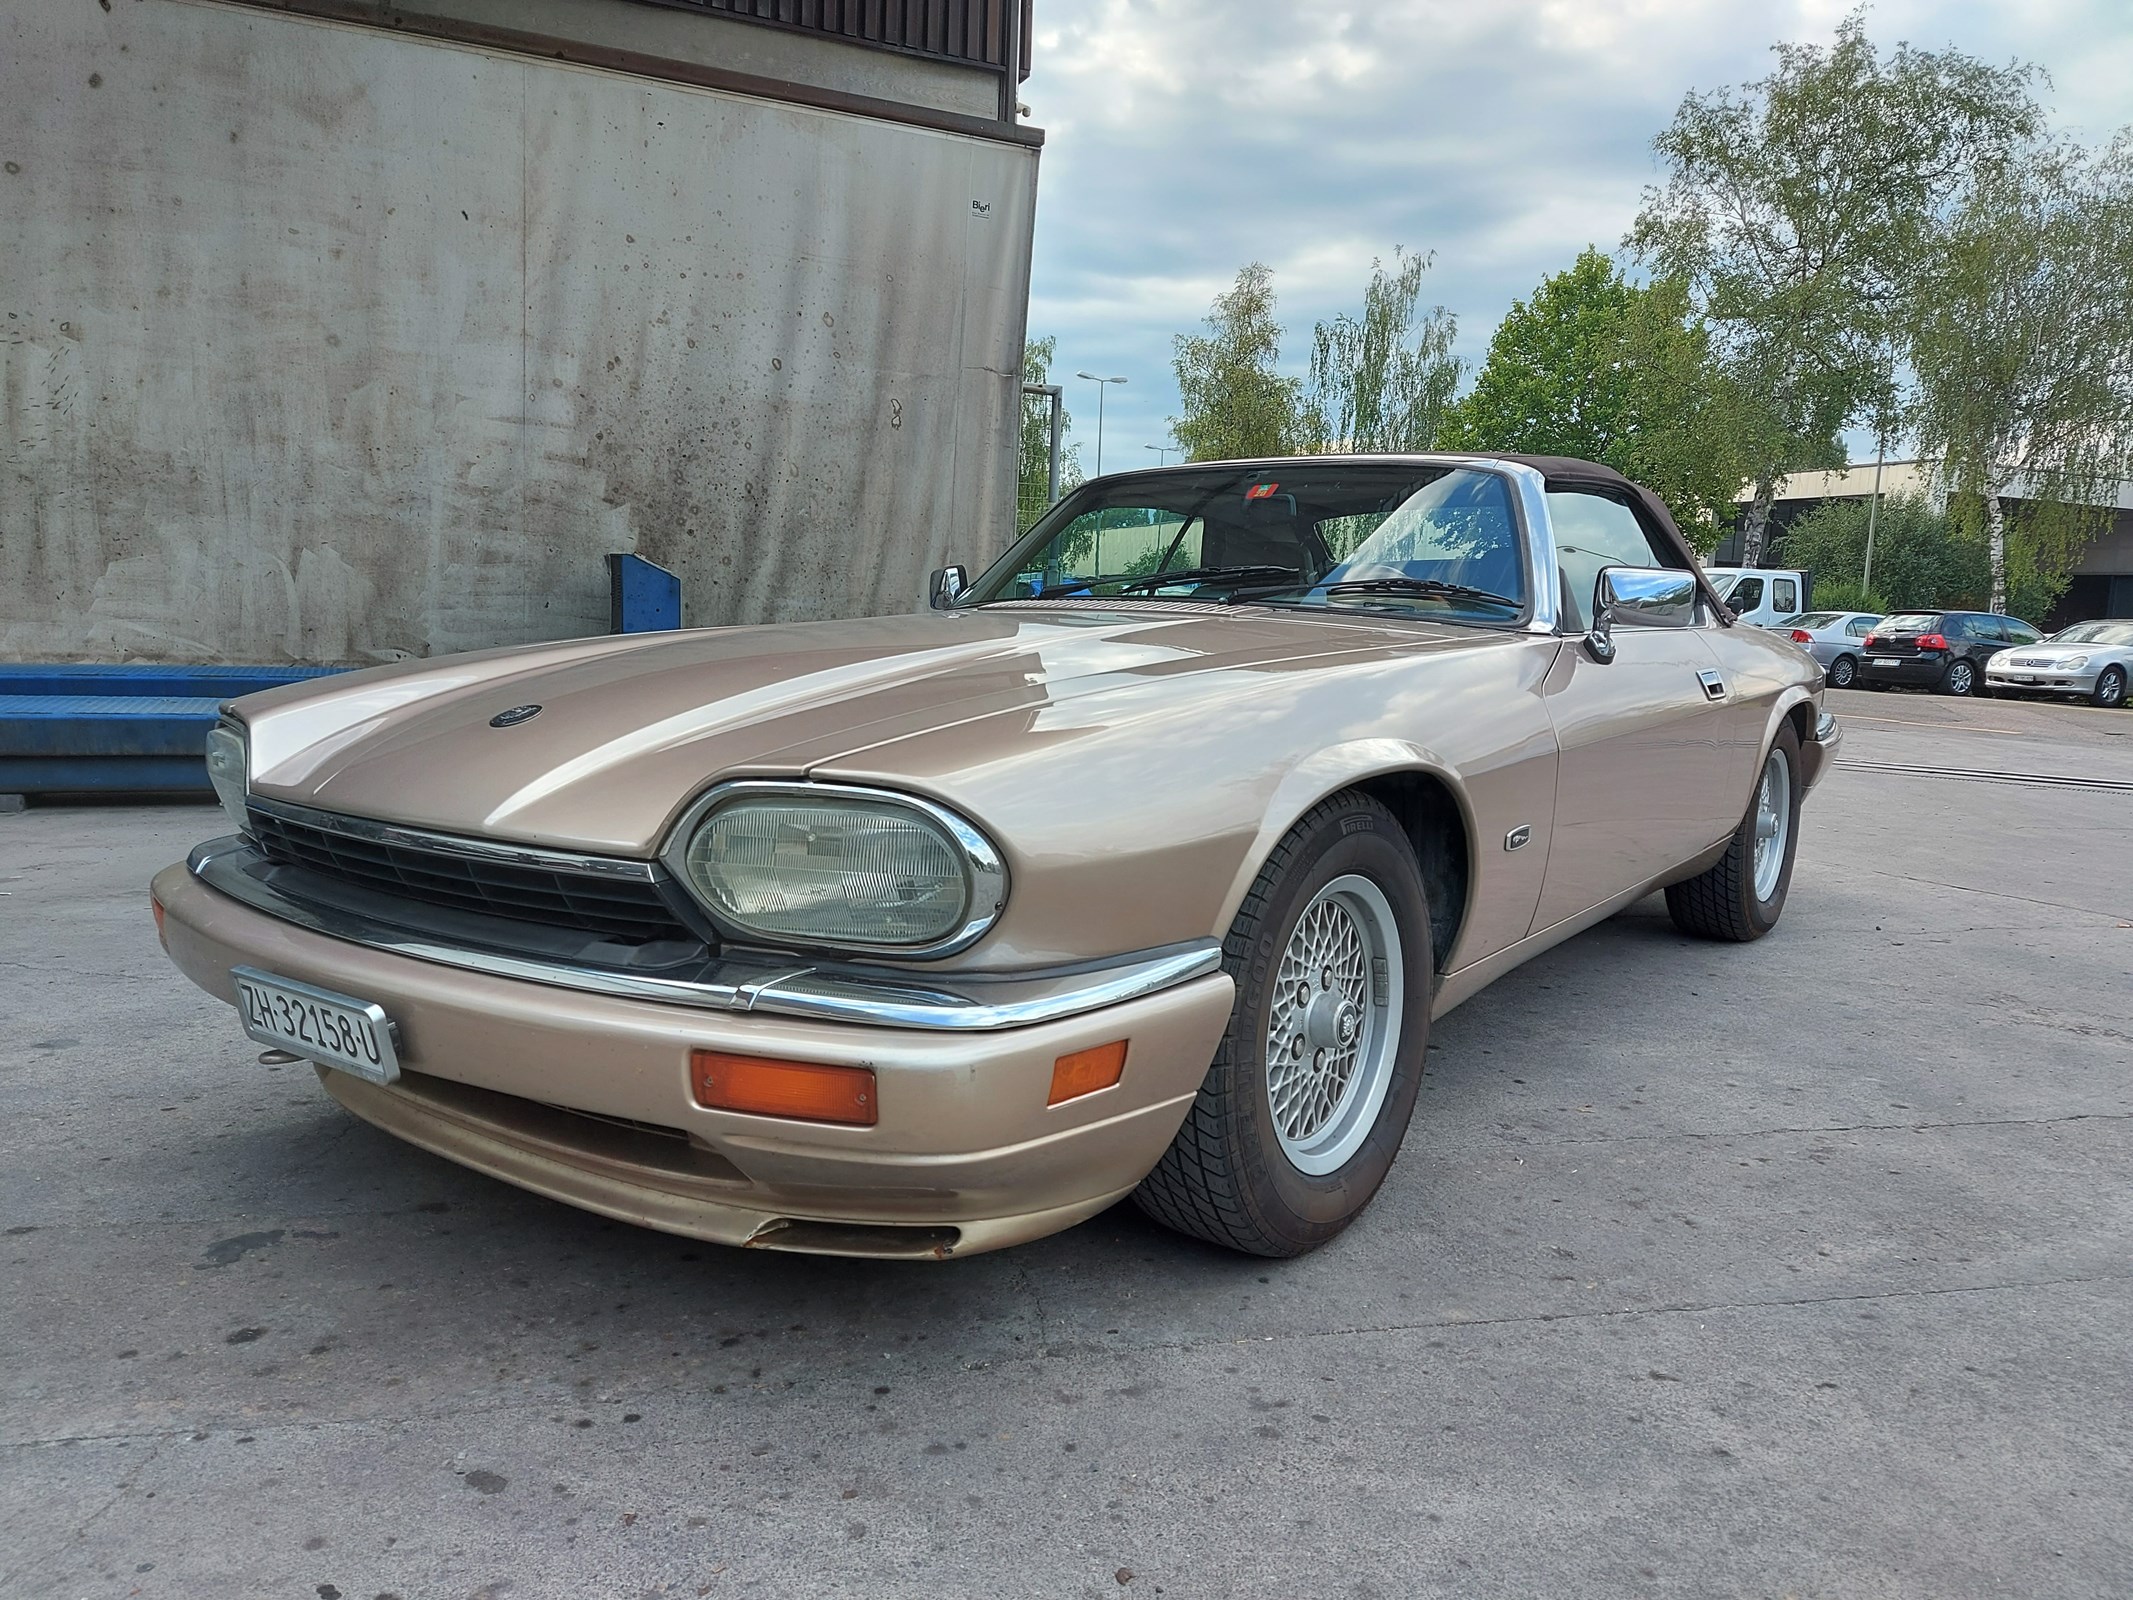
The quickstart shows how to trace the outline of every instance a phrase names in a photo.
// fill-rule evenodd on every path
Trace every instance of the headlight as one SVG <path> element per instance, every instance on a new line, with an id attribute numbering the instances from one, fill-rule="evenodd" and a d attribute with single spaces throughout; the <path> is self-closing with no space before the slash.
<path id="1" fill-rule="evenodd" d="M 2069 671 L 2078 671 L 2087 667 L 2090 658 L 2085 655 L 2078 655 L 2073 657 L 2063 659 L 2054 664 L 2059 669 Z"/>
<path id="2" fill-rule="evenodd" d="M 208 734 L 205 751 L 207 772 L 220 804 L 240 832 L 247 831 L 248 739 L 241 725 L 225 721 L 217 724 Z"/>
<path id="3" fill-rule="evenodd" d="M 685 822 L 668 862 L 717 921 L 742 935 L 773 943 L 855 948 L 911 955 L 944 955 L 969 945 L 992 925 L 1004 903 L 1007 879 L 999 854 L 976 828 L 936 804 L 878 791 L 818 785 L 741 783 L 713 792 L 693 822 Z"/>

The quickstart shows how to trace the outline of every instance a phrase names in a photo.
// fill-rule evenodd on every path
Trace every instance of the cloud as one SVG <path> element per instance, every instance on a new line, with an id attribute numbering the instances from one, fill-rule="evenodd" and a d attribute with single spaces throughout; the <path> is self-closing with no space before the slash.
<path id="1" fill-rule="evenodd" d="M 1038 0 L 1033 73 L 1022 94 L 1049 137 L 1043 158 L 1030 329 L 1059 337 L 1058 368 L 1129 375 L 1107 395 L 1106 461 L 1113 466 L 1164 440 L 1177 404 L 1169 363 L 1173 335 L 1197 329 L 1210 301 L 1250 259 L 1270 264 L 1281 298 L 1287 367 L 1303 373 L 1312 322 L 1358 305 L 1373 257 L 1389 259 L 1397 245 L 1437 253 L 1424 293 L 1459 316 L 1461 354 L 1478 359 L 1502 312 L 1589 243 L 1615 248 L 1655 171 L 1648 146 L 1684 94 L 1764 76 L 1776 40 L 1827 40 L 1851 0 L 1327 0 Z M 1874 39 L 2042 63 L 2062 127 L 2094 141 L 2128 118 L 2124 85 L 2133 79 L 2133 19 L 2120 0 L 2028 0 L 2018 9 L 1987 1 L 1884 0 L 1868 17 Z M 1078 438 L 1093 443 L 1094 396 L 1068 379 Z"/>

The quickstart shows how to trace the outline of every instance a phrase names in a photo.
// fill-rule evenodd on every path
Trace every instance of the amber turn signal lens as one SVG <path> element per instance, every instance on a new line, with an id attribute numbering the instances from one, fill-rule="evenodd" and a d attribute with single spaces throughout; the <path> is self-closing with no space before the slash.
<path id="1" fill-rule="evenodd" d="M 1127 1041 L 1122 1040 L 1068 1054 L 1056 1058 L 1048 1104 L 1056 1106 L 1066 1101 L 1116 1085 L 1121 1079 L 1127 1053 Z"/>
<path id="2" fill-rule="evenodd" d="M 875 1077 L 870 1069 L 752 1057 L 707 1050 L 691 1052 L 692 1091 L 698 1103 L 708 1108 L 808 1121 L 872 1127 L 878 1120 Z"/>

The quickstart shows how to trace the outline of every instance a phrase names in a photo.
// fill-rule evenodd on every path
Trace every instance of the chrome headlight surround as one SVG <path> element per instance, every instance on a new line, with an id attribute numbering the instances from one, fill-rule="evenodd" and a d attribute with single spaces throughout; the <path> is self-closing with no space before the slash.
<path id="1" fill-rule="evenodd" d="M 743 779 L 720 783 L 685 809 L 660 853 L 660 861 L 680 888 L 726 938 L 737 943 L 781 949 L 810 949 L 879 957 L 923 960 L 948 956 L 964 950 L 989 931 L 1005 908 L 1009 878 L 1002 854 L 977 826 L 935 801 L 896 791 L 843 783 Z M 719 898 L 716 888 L 699 879 L 690 848 L 721 811 L 753 802 L 775 802 L 801 807 L 812 801 L 829 813 L 847 802 L 857 809 L 901 811 L 944 844 L 960 866 L 965 887 L 961 909 L 952 926 L 929 940 L 899 942 L 827 937 L 752 923 Z"/>
<path id="2" fill-rule="evenodd" d="M 242 723 L 225 713 L 207 735 L 204 752 L 208 777 L 221 806 L 239 833 L 249 835 L 248 800 L 249 762 L 249 732 Z"/>

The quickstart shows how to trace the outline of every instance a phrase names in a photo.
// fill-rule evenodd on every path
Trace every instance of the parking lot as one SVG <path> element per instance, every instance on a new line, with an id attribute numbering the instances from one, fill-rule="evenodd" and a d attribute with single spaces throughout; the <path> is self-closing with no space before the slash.
<path id="1" fill-rule="evenodd" d="M 1809 804 L 1790 905 L 1776 934 L 1749 947 L 1686 942 L 1654 899 L 1523 968 L 1441 1022 L 1406 1152 L 1374 1208 L 1333 1247 L 1286 1264 L 1229 1257 L 1167 1234 L 1124 1206 L 1066 1235 L 1004 1253 L 925 1267 L 740 1253 L 607 1223 L 411 1150 L 336 1110 L 303 1067 L 272 1068 L 157 950 L 144 885 L 220 820 L 207 806 L 45 809 L 0 818 L 1 1246 L 0 1595 L 26 1596 L 1204 1595 L 2126 1596 L 2133 1576 L 2133 715 L 2075 707 L 1836 692 L 1846 758 Z"/>

